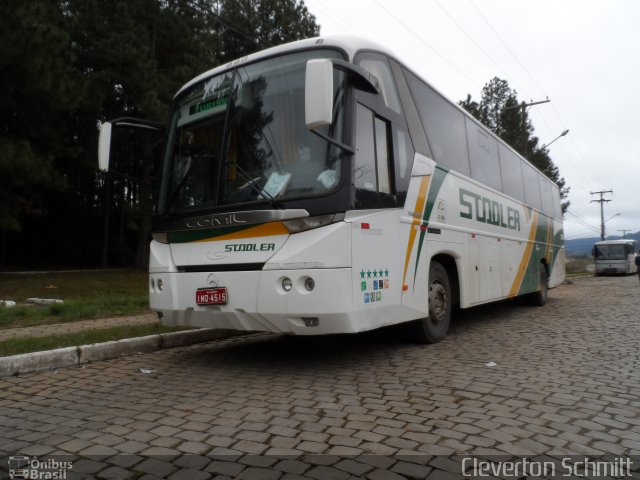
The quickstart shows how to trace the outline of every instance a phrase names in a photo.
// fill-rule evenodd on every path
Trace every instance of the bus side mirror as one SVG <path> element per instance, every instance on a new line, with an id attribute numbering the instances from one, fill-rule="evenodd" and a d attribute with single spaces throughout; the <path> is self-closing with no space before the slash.
<path id="1" fill-rule="evenodd" d="M 329 125 L 332 123 L 333 115 L 333 64 L 331 60 L 327 59 L 314 59 L 308 61 L 306 65 L 305 92 L 305 119 L 306 127 L 310 130 Z"/>
<path id="2" fill-rule="evenodd" d="M 100 130 L 98 146 L 98 163 L 100 171 L 107 172 L 109 169 L 110 152 L 111 140 L 112 124 L 109 122 L 105 122 L 101 124 Z"/>
<path id="3" fill-rule="evenodd" d="M 319 127 L 331 125 L 333 118 L 333 72 L 334 68 L 341 70 L 351 78 L 354 87 L 367 92 L 376 94 L 380 93 L 378 80 L 369 72 L 361 67 L 340 59 L 314 59 L 307 61 L 306 67 L 305 88 L 305 121 L 307 129 L 313 130 Z"/>

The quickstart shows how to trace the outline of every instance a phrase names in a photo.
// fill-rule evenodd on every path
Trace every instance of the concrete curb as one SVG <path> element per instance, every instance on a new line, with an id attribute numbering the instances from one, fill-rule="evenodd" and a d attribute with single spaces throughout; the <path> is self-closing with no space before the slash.
<path id="1" fill-rule="evenodd" d="M 15 376 L 27 373 L 49 370 L 116 358 L 134 354 L 151 352 L 166 348 L 171 348 L 206 342 L 246 334 L 243 332 L 231 330 L 207 329 L 199 329 L 151 335 L 107 342 L 71 347 L 67 347 L 49 351 L 36 352 L 4 357 L 0 357 L 0 377 Z"/>

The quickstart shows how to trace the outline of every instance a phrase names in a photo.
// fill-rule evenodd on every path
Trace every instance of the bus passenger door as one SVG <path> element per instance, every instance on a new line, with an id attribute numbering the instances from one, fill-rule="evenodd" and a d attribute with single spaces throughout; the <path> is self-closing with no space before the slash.
<path id="1" fill-rule="evenodd" d="M 398 212 L 391 170 L 393 152 L 390 137 L 391 128 L 389 122 L 361 103 L 356 104 L 356 134 L 355 143 L 356 151 L 353 169 L 354 209 L 344 219 L 352 223 L 352 265 L 354 306 L 367 312 L 361 321 L 366 322 L 362 329 L 371 329 L 390 324 L 398 321 L 380 308 L 394 305 L 400 303 L 401 283 L 399 266 L 398 229 Z"/>

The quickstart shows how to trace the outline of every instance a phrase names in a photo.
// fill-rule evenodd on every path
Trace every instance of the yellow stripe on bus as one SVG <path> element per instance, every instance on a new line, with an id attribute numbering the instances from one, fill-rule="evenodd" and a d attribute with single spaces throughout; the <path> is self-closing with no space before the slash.
<path id="1" fill-rule="evenodd" d="M 289 234 L 289 232 L 285 225 L 281 222 L 271 222 L 225 235 L 217 236 L 196 241 L 198 242 L 221 241 L 270 236 Z"/>
<path id="2" fill-rule="evenodd" d="M 548 226 L 547 235 L 547 242 L 546 257 L 545 257 L 547 261 L 549 266 L 551 266 L 552 259 L 553 253 L 553 244 L 554 238 L 553 234 L 554 230 L 554 224 L 553 220 L 548 218 L 546 221 Z"/>
<path id="3" fill-rule="evenodd" d="M 404 285 L 409 262 L 417 231 L 415 226 L 422 224 L 422 217 L 424 214 L 426 196 L 431 176 L 426 176 L 422 178 L 416 202 L 412 216 L 414 217 L 410 229 L 409 239 L 407 249 L 402 284 Z"/>
<path id="4" fill-rule="evenodd" d="M 517 273 L 511 288 L 508 294 L 508 297 L 512 297 L 516 296 L 526 272 L 527 268 L 535 241 L 535 236 L 537 228 L 538 214 L 536 210 L 533 213 L 531 227 L 526 247 L 520 262 Z"/>

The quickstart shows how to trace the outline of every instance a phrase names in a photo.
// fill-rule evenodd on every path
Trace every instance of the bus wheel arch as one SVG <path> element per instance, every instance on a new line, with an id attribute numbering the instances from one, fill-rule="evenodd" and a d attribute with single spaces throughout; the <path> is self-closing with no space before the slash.
<path id="1" fill-rule="evenodd" d="M 445 338 L 449 329 L 455 306 L 459 304 L 459 279 L 455 259 L 447 255 L 437 255 L 432 258 L 429 265 L 429 276 L 426 295 L 428 295 L 428 311 L 426 317 L 415 322 L 415 335 L 419 341 L 426 343 L 435 343 Z"/>
<path id="2" fill-rule="evenodd" d="M 431 263 L 438 262 L 445 270 L 448 276 L 451 289 L 452 299 L 452 303 L 455 310 L 460 304 L 460 285 L 458 269 L 456 259 L 454 256 L 447 254 L 438 254 L 431 258 Z"/>

